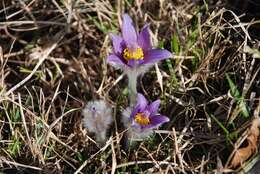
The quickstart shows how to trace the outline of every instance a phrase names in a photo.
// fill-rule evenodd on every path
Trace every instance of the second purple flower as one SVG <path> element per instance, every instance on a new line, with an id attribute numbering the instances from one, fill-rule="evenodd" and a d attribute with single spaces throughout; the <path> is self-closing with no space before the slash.
<path id="1" fill-rule="evenodd" d="M 127 108 L 123 113 L 123 121 L 126 128 L 128 128 L 128 136 L 129 140 L 139 141 L 149 137 L 153 132 L 153 129 L 157 128 L 161 125 L 167 122 L 169 122 L 169 118 L 166 116 L 159 114 L 158 111 L 160 104 L 160 100 L 157 100 L 149 104 L 147 100 L 142 94 L 138 93 L 137 96 L 137 101 L 136 105 L 132 108 L 132 107 Z"/>

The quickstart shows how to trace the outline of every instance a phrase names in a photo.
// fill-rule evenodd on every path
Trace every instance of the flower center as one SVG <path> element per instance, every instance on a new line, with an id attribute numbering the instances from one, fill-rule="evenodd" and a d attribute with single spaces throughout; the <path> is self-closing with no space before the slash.
<path id="1" fill-rule="evenodd" d="M 150 119 L 143 114 L 145 113 L 137 113 L 135 116 L 134 120 L 139 124 L 143 126 L 150 124 Z"/>
<path id="2" fill-rule="evenodd" d="M 123 54 L 124 59 L 128 60 L 133 59 L 137 60 L 145 58 L 144 57 L 144 56 L 142 48 L 138 47 L 135 51 L 130 50 L 127 48 L 124 49 Z"/>

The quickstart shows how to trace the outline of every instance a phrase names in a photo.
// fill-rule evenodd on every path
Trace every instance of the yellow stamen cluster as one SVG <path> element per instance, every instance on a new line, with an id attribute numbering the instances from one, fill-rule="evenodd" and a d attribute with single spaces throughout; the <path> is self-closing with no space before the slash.
<path id="1" fill-rule="evenodd" d="M 124 49 L 123 54 L 124 59 L 128 60 L 132 59 L 137 60 L 142 59 L 144 58 L 144 54 L 142 48 L 138 47 L 135 51 L 132 51 L 127 48 Z"/>
<path id="2" fill-rule="evenodd" d="M 135 116 L 134 120 L 136 120 L 134 121 L 143 126 L 150 124 L 150 119 L 147 117 L 142 113 L 137 113 Z"/>

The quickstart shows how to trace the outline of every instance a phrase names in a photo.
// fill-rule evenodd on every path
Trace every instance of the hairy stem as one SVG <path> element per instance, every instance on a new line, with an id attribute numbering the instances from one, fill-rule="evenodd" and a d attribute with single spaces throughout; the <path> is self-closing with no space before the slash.
<path id="1" fill-rule="evenodd" d="M 136 72 L 132 71 L 132 72 L 127 73 L 128 79 L 128 85 L 129 93 L 130 107 L 132 107 L 136 104 L 137 88 L 137 80 L 138 74 Z"/>

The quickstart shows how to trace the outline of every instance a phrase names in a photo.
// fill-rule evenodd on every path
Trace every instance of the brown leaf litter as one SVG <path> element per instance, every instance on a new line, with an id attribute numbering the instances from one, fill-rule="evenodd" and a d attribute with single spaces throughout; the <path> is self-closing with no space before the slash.
<path id="1" fill-rule="evenodd" d="M 260 123 L 260 118 L 255 118 L 252 122 L 248 135 L 246 139 L 247 143 L 248 144 L 244 147 L 239 148 L 234 154 L 228 168 L 235 168 L 239 166 L 245 162 L 247 160 L 257 151 L 259 140 L 260 136 L 259 138 L 260 131 L 259 133 Z"/>

